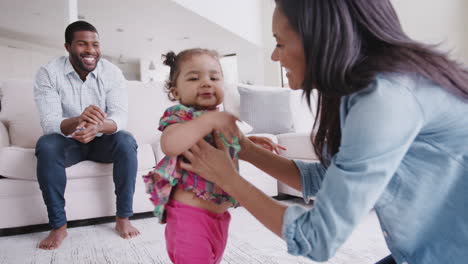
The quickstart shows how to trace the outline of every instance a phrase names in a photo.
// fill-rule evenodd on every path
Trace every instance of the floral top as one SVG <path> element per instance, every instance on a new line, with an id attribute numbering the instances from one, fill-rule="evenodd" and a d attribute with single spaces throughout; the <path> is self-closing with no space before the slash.
<path id="1" fill-rule="evenodd" d="M 191 191 L 195 193 L 198 198 L 211 201 L 220 204 L 227 201 L 231 202 L 234 208 L 238 206 L 238 202 L 212 182 L 206 180 L 199 175 L 181 168 L 179 162 L 180 159 L 185 159 L 181 154 L 177 157 L 170 157 L 166 156 L 155 166 L 153 170 L 143 177 L 146 187 L 146 192 L 151 194 L 151 200 L 155 206 L 155 214 L 159 219 L 160 223 L 165 223 L 165 219 L 164 206 L 168 203 L 173 187 L 181 188 L 186 191 Z M 180 104 L 167 108 L 160 120 L 159 130 L 162 131 L 168 126 L 172 124 L 188 122 L 211 110 L 200 110 Z M 238 167 L 238 153 L 241 149 L 237 138 L 234 138 L 232 144 L 228 143 L 222 135 L 222 141 L 228 149 L 234 162 Z M 215 145 L 213 136 L 210 134 L 203 138 L 212 145 Z"/>

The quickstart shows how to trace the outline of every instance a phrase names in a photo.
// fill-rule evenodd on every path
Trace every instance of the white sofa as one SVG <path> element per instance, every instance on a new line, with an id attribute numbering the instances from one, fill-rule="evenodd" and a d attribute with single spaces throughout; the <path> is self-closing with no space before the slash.
<path id="1" fill-rule="evenodd" d="M 1 104 L 0 119 L 0 184 L 0 229 L 48 223 L 47 213 L 36 178 L 36 159 L 34 153 L 35 143 L 42 133 L 33 97 L 33 80 L 7 80 L 0 83 Z M 159 146 L 160 132 L 157 130 L 159 119 L 165 109 L 173 103 L 168 100 L 161 83 L 143 83 L 129 80 L 127 84 L 129 95 L 129 120 L 127 130 L 133 134 L 138 143 L 138 169 L 134 201 L 134 213 L 153 211 L 153 206 L 148 199 L 141 176 L 148 172 L 163 156 Z M 115 198 L 112 177 L 112 164 L 105 164 L 87 161 L 66 168 L 68 181 L 65 194 L 67 219 L 74 220 L 115 215 Z M 303 132 L 278 135 L 265 135 L 289 149 L 280 154 L 286 157 L 313 160 L 314 156 L 308 134 Z M 250 164 L 240 162 L 240 173 L 267 194 L 273 196 L 278 195 L 278 186 L 276 181 Z M 235 85 L 227 85 L 227 89 L 224 109 L 231 112 L 239 112 L 239 96 Z M 300 195 L 281 185 L 280 190 L 285 193 Z M 305 122 L 310 122 L 310 118 Z"/>

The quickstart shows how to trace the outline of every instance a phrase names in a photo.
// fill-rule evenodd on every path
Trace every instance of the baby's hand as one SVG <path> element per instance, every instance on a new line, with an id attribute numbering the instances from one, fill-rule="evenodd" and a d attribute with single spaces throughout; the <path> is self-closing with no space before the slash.
<path id="1" fill-rule="evenodd" d="M 254 136 L 248 136 L 247 138 L 254 143 L 268 150 L 277 153 L 275 154 L 279 154 L 280 149 L 283 150 L 287 150 L 286 148 L 273 142 L 272 140 L 266 137 Z"/>
<path id="2" fill-rule="evenodd" d="M 208 122 L 214 132 L 223 134 L 223 135 L 229 143 L 233 143 L 232 137 L 240 139 L 242 135 L 236 124 L 238 118 L 231 114 L 227 112 L 210 112 L 205 114 L 200 117 Z"/>

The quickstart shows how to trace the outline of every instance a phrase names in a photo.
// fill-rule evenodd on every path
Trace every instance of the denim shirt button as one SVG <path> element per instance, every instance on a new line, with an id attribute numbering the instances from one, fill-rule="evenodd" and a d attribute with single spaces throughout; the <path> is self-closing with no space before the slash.
<path id="1" fill-rule="evenodd" d="M 401 263 L 403 264 L 407 264 L 409 263 L 405 261 L 403 262 Z"/>
<path id="2" fill-rule="evenodd" d="M 384 238 L 385 237 L 389 236 L 387 235 L 389 234 L 385 231 L 383 231 Z M 405 264 L 405 263 L 401 263 L 404 264 Z M 408 263 L 406 263 L 406 264 L 407 264 Z"/>

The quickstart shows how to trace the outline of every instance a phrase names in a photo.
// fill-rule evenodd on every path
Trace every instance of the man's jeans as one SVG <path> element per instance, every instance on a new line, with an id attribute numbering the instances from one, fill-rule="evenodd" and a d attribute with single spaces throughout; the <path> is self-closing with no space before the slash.
<path id="1" fill-rule="evenodd" d="M 114 134 L 98 137 L 86 144 L 81 143 L 71 138 L 65 137 L 59 134 L 50 134 L 42 136 L 38 141 L 36 145 L 37 169 L 37 176 L 41 191 L 48 211 L 49 223 L 54 229 L 63 226 L 67 221 L 64 207 L 65 203 L 64 195 L 67 179 L 64 169 L 85 160 L 106 163 L 113 163 L 113 179 L 115 186 L 117 216 L 125 218 L 133 215 L 133 198 L 137 168 L 137 144 L 132 135 L 124 131 L 120 131 Z"/>

